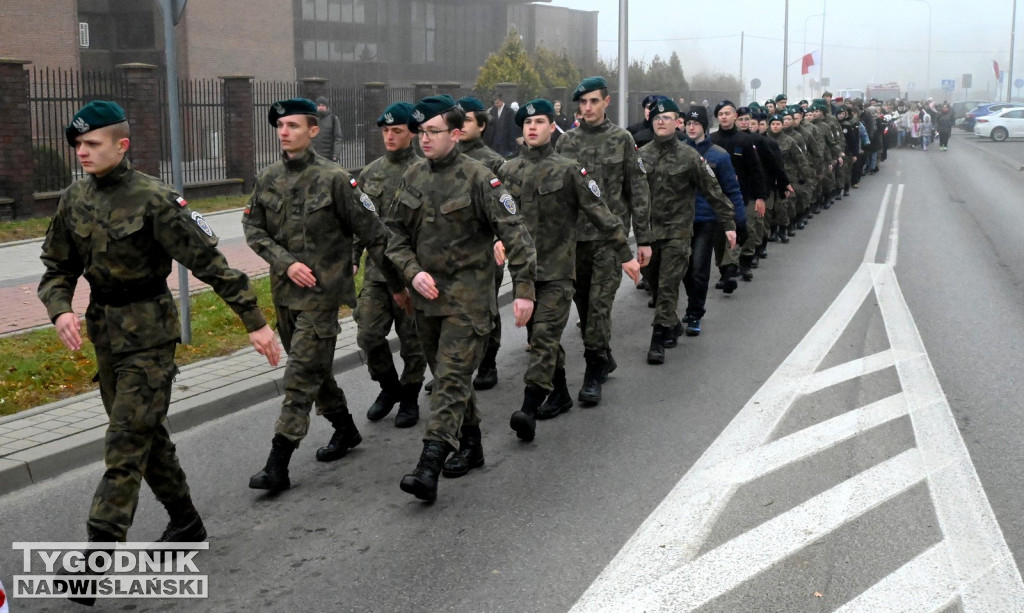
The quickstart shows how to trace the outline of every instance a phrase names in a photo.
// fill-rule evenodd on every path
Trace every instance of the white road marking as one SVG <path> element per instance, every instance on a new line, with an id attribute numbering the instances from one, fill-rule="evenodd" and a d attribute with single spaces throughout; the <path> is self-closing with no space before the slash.
<path id="1" fill-rule="evenodd" d="M 574 606 L 572 611 L 687 611 L 726 593 L 788 556 L 889 499 L 926 480 L 944 540 L 842 606 L 842 611 L 937 611 L 957 601 L 966 613 L 1024 611 L 1024 584 L 991 509 L 893 271 L 898 242 L 898 217 L 904 186 L 897 187 L 886 263 L 875 263 L 892 189 L 887 187 L 862 265 L 815 325 L 637 531 Z M 742 485 L 903 416 L 909 414 L 917 446 L 863 472 L 698 557 L 702 545 L 737 489 Z M 769 438 L 799 396 L 894 366 L 903 391 L 771 442 Z M 819 366 L 867 298 L 876 296 L 891 348 L 818 372 Z"/>

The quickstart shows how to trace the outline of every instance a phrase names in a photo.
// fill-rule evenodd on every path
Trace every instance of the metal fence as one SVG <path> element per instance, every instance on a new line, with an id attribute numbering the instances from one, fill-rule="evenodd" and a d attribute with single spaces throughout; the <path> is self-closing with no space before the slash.
<path id="1" fill-rule="evenodd" d="M 224 149 L 224 105 L 222 99 L 222 85 L 219 80 L 181 80 L 179 84 L 179 101 L 180 119 L 183 135 L 183 178 L 185 185 L 227 179 Z M 161 178 L 170 184 L 171 174 L 169 163 L 171 158 L 170 135 L 165 81 L 160 81 L 158 86 L 162 129 L 160 133 L 161 159 Z"/>

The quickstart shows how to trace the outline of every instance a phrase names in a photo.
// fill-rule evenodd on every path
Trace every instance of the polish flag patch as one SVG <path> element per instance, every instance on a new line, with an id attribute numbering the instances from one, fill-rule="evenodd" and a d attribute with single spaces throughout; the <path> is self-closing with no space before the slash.
<path id="1" fill-rule="evenodd" d="M 350 184 L 352 188 L 356 188 L 358 187 L 358 183 L 355 178 L 351 178 L 350 180 Z"/>
<path id="2" fill-rule="evenodd" d="M 176 201 L 179 205 L 180 207 L 184 207 L 188 205 L 188 203 L 183 197 L 179 196 L 176 199 Z"/>
<path id="3" fill-rule="evenodd" d="M 490 184 L 492 188 L 496 188 L 500 186 L 502 182 L 497 178 L 495 177 L 490 180 Z"/>
<path id="4" fill-rule="evenodd" d="M 587 172 L 585 168 L 583 167 L 581 167 L 580 171 L 582 176 L 587 176 Z"/>

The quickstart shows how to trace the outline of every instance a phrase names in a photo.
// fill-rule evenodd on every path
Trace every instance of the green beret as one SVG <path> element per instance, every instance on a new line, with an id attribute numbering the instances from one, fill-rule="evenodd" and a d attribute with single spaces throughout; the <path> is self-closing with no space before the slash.
<path id="1" fill-rule="evenodd" d="M 81 108 L 74 116 L 70 124 L 64 129 L 68 143 L 73 147 L 77 144 L 74 139 L 78 136 L 99 128 L 128 121 L 124 110 L 117 102 L 96 100 L 90 102 Z"/>
<path id="2" fill-rule="evenodd" d="M 387 107 L 382 115 L 376 119 L 376 123 L 378 127 L 386 126 L 407 125 L 408 121 L 413 109 L 413 105 L 407 102 L 396 102 Z"/>
<path id="3" fill-rule="evenodd" d="M 809 100 L 803 99 L 799 101 L 798 105 L 802 106 L 805 105 L 809 104 L 808 101 Z"/>
<path id="4" fill-rule="evenodd" d="M 539 115 L 543 115 L 553 119 L 555 114 L 553 105 L 549 100 L 539 98 L 532 100 L 519 108 L 515 115 L 515 122 L 517 126 L 522 127 L 526 118 Z"/>
<path id="5" fill-rule="evenodd" d="M 778 121 L 779 123 L 784 122 L 784 116 L 780 114 L 776 113 L 770 117 L 769 122 L 770 123 Z"/>
<path id="6" fill-rule="evenodd" d="M 317 105 L 311 100 L 304 98 L 294 98 L 292 99 L 278 101 L 272 104 L 268 113 L 268 121 L 272 126 L 276 126 L 279 119 L 283 117 L 294 115 L 299 115 L 318 116 Z"/>
<path id="7" fill-rule="evenodd" d="M 420 124 L 424 123 L 432 118 L 457 107 L 455 100 L 450 95 L 446 95 L 429 96 L 416 103 L 410 116 L 408 123 L 410 130 L 416 131 Z"/>
<path id="8" fill-rule="evenodd" d="M 763 108 L 762 107 L 758 102 L 754 101 L 750 103 L 749 102 L 748 107 L 753 111 L 759 111 Z"/>
<path id="9" fill-rule="evenodd" d="M 457 100 L 457 105 L 466 112 L 477 111 L 483 111 L 487 110 L 482 101 L 474 97 L 464 97 Z"/>
<path id="10" fill-rule="evenodd" d="M 789 105 L 787 110 L 791 115 L 798 113 L 802 115 L 804 114 L 804 109 L 798 104 L 793 105 Z"/>
<path id="11" fill-rule="evenodd" d="M 784 94 L 780 94 L 775 97 L 775 102 L 779 102 L 781 100 L 788 100 L 788 97 Z"/>
<path id="12" fill-rule="evenodd" d="M 649 107 L 652 116 L 655 116 L 659 114 L 670 112 L 681 114 L 681 112 L 676 102 L 670 98 L 664 97 L 665 98 L 660 98 Z"/>
<path id="13" fill-rule="evenodd" d="M 825 100 L 822 98 L 816 98 L 811 102 L 811 107 L 816 110 L 820 110 L 824 111 L 827 107 Z"/>
<path id="14" fill-rule="evenodd" d="M 592 76 L 582 80 L 578 87 L 574 90 L 572 100 L 574 101 L 578 101 L 582 95 L 595 91 L 603 89 L 607 89 L 607 84 L 604 78 L 599 76 Z"/>

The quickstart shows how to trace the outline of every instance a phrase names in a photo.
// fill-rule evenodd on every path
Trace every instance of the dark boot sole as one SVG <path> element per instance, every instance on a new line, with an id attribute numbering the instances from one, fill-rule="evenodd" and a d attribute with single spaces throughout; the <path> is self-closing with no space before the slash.
<path id="1" fill-rule="evenodd" d="M 582 407 L 592 407 L 596 406 L 600 403 L 601 397 L 600 393 L 593 395 L 589 394 L 585 394 L 581 391 L 578 396 L 578 400 L 581 404 Z"/>
<path id="2" fill-rule="evenodd" d="M 290 479 L 283 482 L 271 483 L 266 481 L 258 480 L 254 477 L 249 480 L 249 488 L 252 489 L 263 490 L 275 492 L 284 491 L 290 489 Z"/>
<path id="3" fill-rule="evenodd" d="M 423 484 L 411 475 L 407 475 L 400 481 L 400 487 L 402 491 L 413 495 L 418 499 L 428 502 L 436 502 L 437 494 L 436 488 L 433 489 Z"/>
<path id="4" fill-rule="evenodd" d="M 516 432 L 517 437 L 525 442 L 530 442 L 534 440 L 536 432 L 535 425 L 527 414 L 520 411 L 515 411 L 510 418 L 510 428 Z"/>
<path id="5" fill-rule="evenodd" d="M 534 416 L 536 420 L 546 420 L 555 418 L 571 409 L 574 404 L 571 398 L 569 398 L 566 403 L 556 406 L 545 404 L 538 410 Z"/>
<path id="6" fill-rule="evenodd" d="M 396 415 L 395 422 L 395 428 L 410 428 L 414 426 L 418 423 L 419 419 L 418 408 L 415 416 L 400 412 Z"/>
<path id="7" fill-rule="evenodd" d="M 647 358 L 647 363 L 654 365 L 659 365 L 664 363 L 664 354 L 662 353 L 660 354 L 649 352 Z"/>
<path id="8" fill-rule="evenodd" d="M 357 434 L 357 438 L 346 441 L 341 446 L 331 450 L 327 446 L 318 448 L 315 454 L 316 460 L 320 462 L 333 462 L 346 456 L 349 450 L 354 448 L 362 442 L 362 436 Z"/>
<path id="9" fill-rule="evenodd" d="M 459 478 L 465 476 L 472 470 L 482 468 L 485 464 L 485 459 L 481 457 L 479 461 L 468 465 L 450 469 L 446 464 L 445 468 L 442 471 L 442 475 L 447 478 Z"/>

